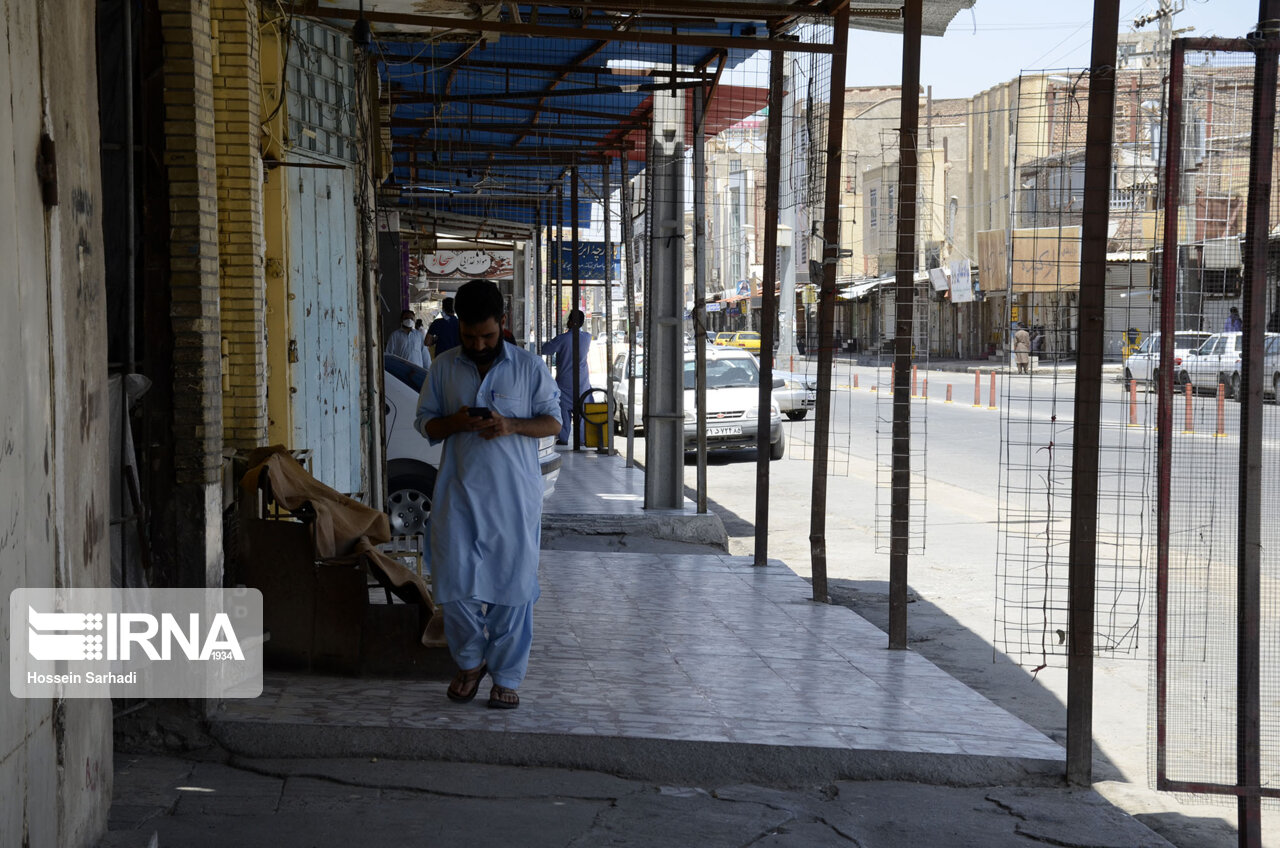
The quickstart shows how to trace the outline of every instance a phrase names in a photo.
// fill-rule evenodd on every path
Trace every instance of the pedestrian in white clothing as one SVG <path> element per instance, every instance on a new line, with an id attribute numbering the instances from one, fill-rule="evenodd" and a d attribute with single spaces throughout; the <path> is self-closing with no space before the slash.
<path id="1" fill-rule="evenodd" d="M 386 352 L 406 360 L 420 367 L 429 368 L 430 363 L 429 354 L 424 344 L 424 337 L 421 332 L 415 329 L 413 311 L 407 309 L 402 311 L 401 318 L 401 326 L 391 333 L 387 343 Z"/>

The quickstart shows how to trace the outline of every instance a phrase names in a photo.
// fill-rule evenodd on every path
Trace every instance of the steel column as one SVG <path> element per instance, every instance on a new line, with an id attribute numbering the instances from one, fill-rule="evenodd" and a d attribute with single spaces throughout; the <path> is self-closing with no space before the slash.
<path id="1" fill-rule="evenodd" d="M 604 284 L 605 336 L 606 419 L 602 433 L 601 448 L 606 444 L 612 445 L 611 433 L 614 414 L 614 390 L 612 365 L 613 361 L 612 302 L 612 281 L 611 190 L 610 168 L 607 163 L 601 168 L 605 261 Z M 610 448 L 609 453 L 615 452 Z"/>
<path id="2" fill-rule="evenodd" d="M 1253 89 L 1252 146 L 1250 159 L 1245 246 L 1247 252 L 1243 304 L 1244 326 L 1241 387 L 1243 393 L 1239 456 L 1239 498 L 1237 594 L 1237 783 L 1244 791 L 1238 798 L 1239 845 L 1249 848 L 1261 848 L 1261 697 L 1260 672 L 1261 570 L 1261 510 L 1264 356 L 1268 251 L 1276 113 L 1277 52 L 1263 48 L 1256 55 Z M 1274 34 L 1280 14 L 1280 0 L 1259 0 L 1259 27 L 1263 36 Z"/>
<path id="3" fill-rule="evenodd" d="M 848 5 L 844 5 L 836 14 L 833 25 L 834 40 L 828 101 L 828 131 L 825 174 L 823 270 L 818 312 L 819 357 L 812 482 L 810 543 L 813 599 L 821 603 L 828 603 L 826 538 L 825 534 L 833 356 L 832 345 L 838 257 L 840 180 L 844 114 L 844 98 L 849 17 Z M 808 237 L 801 233 L 793 233 L 793 239 Z"/>
<path id="4" fill-rule="evenodd" d="M 693 128 L 692 149 L 694 292 L 693 318 L 695 353 L 695 386 L 697 431 L 696 505 L 698 514 L 707 513 L 707 408 L 705 316 L 706 290 L 706 225 L 705 117 L 708 105 L 706 88 L 698 87 L 693 90 Z"/>
<path id="5" fill-rule="evenodd" d="M 634 426 L 636 409 L 635 399 L 636 312 L 635 305 L 634 242 L 632 208 L 632 190 L 626 158 L 620 156 L 621 183 L 621 235 L 623 243 L 623 278 L 624 292 L 627 313 L 628 353 L 626 373 L 622 376 L 627 380 L 628 389 L 626 438 L 627 442 L 625 467 L 634 467 Z"/>
<path id="6" fill-rule="evenodd" d="M 766 149 L 766 188 L 764 218 L 764 253 L 763 257 L 760 362 L 757 429 L 757 459 L 754 534 L 754 566 L 767 566 L 768 548 L 770 476 L 770 431 L 772 404 L 772 382 L 777 301 L 775 291 L 777 282 L 779 207 L 781 161 L 783 76 L 786 54 L 780 51 L 772 51 L 770 55 Z"/>
<path id="7" fill-rule="evenodd" d="M 1093 645 L 1095 617 L 1100 409 L 1103 359 L 1107 230 L 1110 200 L 1115 90 L 1115 65 L 1120 0 L 1095 0 L 1090 67 L 1082 221 L 1078 351 L 1074 421 L 1069 567 L 1067 741 L 1067 780 L 1076 785 L 1089 785 L 1092 779 Z"/>
<path id="8" fill-rule="evenodd" d="M 570 213 L 571 237 L 571 307 L 568 314 L 572 314 L 573 310 L 581 309 L 581 295 L 579 241 L 579 190 L 580 180 L 578 167 L 574 166 L 570 169 L 571 181 L 571 208 Z M 578 411 L 582 390 L 578 364 L 581 360 L 581 334 L 579 329 L 573 329 L 571 337 L 572 369 L 571 386 L 572 384 L 571 413 L 572 451 L 578 451 L 581 446 L 581 422 Z"/>
<path id="9" fill-rule="evenodd" d="M 907 646 L 907 602 L 909 551 L 911 465 L 910 459 L 911 413 L 911 392 L 910 378 L 914 329 L 914 315 L 919 125 L 919 86 L 922 14 L 922 0 L 908 0 L 904 8 L 904 30 L 901 96 L 896 253 L 894 362 L 892 393 L 892 452 L 889 587 L 889 649 L 905 650 Z"/>
<path id="10" fill-rule="evenodd" d="M 646 453 L 645 508 L 682 509 L 684 496 L 683 301 L 684 253 L 684 139 L 685 100 L 682 92 L 659 92 L 654 96 L 651 162 L 648 172 L 653 201 L 649 210 L 651 266 L 645 270 L 650 289 L 645 304 L 649 324 L 645 339 Z"/>

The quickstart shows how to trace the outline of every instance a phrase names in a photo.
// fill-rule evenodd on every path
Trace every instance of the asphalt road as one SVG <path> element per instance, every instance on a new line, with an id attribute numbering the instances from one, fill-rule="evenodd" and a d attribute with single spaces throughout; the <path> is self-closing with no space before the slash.
<path id="1" fill-rule="evenodd" d="M 1066 661 L 1051 638 L 1040 656 L 1039 600 L 1030 581 L 1039 557 L 1064 562 L 1067 555 L 1074 375 L 1000 376 L 995 410 L 989 408 L 989 377 L 981 377 L 979 405 L 975 406 L 973 374 L 936 372 L 918 374 L 918 394 L 927 375 L 929 397 L 913 403 L 913 473 L 909 623 L 909 645 L 954 675 L 1058 741 L 1065 741 Z M 1199 803 L 1150 789 L 1149 631 L 1153 629 L 1147 544 L 1154 529 L 1155 398 L 1139 387 L 1135 400 L 1136 426 L 1130 426 L 1129 390 L 1117 380 L 1103 383 L 1099 488 L 1100 578 L 1119 585 L 1104 621 L 1125 651 L 1097 661 L 1094 701 L 1095 777 L 1100 792 L 1178 846 L 1235 846 L 1233 799 Z M 882 628 L 887 628 L 889 436 L 892 413 L 888 370 L 837 363 L 832 400 L 832 447 L 826 518 L 827 567 L 832 601 L 848 605 Z M 1174 556 L 1220 564 L 1234 556 L 1234 488 L 1239 408 L 1232 400 L 1223 404 L 1224 437 L 1217 437 L 1217 398 L 1198 395 L 1193 403 L 1192 433 L 1185 432 L 1183 400 L 1175 406 L 1175 488 L 1207 492 L 1174 505 Z M 783 421 L 788 440 L 787 457 L 769 464 L 769 556 L 810 577 L 813 415 L 799 422 Z M 754 451 L 713 452 L 708 462 L 709 499 L 726 524 L 733 554 L 753 553 L 757 467 Z M 1230 727 L 1192 710 L 1185 729 L 1202 731 L 1212 757 L 1234 750 Z M 1186 610 L 1188 616 L 1207 607 L 1214 621 L 1200 623 L 1229 645 L 1235 605 L 1218 603 Z M 1268 403 L 1263 416 L 1269 458 L 1280 448 L 1280 408 Z M 1280 846 L 1280 814 L 1264 812 L 1266 844 Z M 1264 486 L 1264 516 L 1280 503 L 1274 485 Z M 689 494 L 697 478 L 691 459 L 684 469 Z M 1218 690 L 1234 692 L 1234 678 L 1224 672 Z M 1063 615 L 1061 593 L 1050 592 L 1058 615 Z M 1188 590 L 1213 593 L 1210 585 L 1188 584 Z M 644 439 L 636 439 L 636 456 L 643 462 Z M 1020 652 L 1021 667 L 1004 650 Z M 944 403 L 948 382 L 954 402 Z M 1278 759 L 1264 749 L 1264 763 Z"/>

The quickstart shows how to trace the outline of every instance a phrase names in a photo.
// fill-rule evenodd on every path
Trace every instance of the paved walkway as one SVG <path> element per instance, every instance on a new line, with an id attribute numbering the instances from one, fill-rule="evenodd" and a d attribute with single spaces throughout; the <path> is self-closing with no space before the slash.
<path id="1" fill-rule="evenodd" d="M 227 703 L 215 721 L 215 735 L 233 751 L 274 757 L 405 756 L 595 769 L 654 780 L 731 779 L 772 783 L 806 783 L 816 779 L 867 778 L 990 783 L 1061 774 L 1063 753 L 1059 746 L 912 652 L 889 652 L 882 632 L 844 607 L 812 603 L 808 584 L 780 562 L 756 569 L 748 557 L 547 551 L 542 554 L 534 647 L 519 711 L 501 712 L 448 702 L 441 681 L 387 681 L 272 673 L 259 700 Z M 627 524 L 643 514 L 639 470 L 624 468 L 621 458 L 567 452 L 550 516 L 608 515 Z M 698 521 L 691 509 L 665 517 Z"/>
<path id="2" fill-rule="evenodd" d="M 544 550 L 533 655 L 519 710 L 507 712 L 448 702 L 443 681 L 358 679 L 270 673 L 261 699 L 225 704 L 211 728 L 225 750 L 205 748 L 185 758 L 116 752 L 110 831 L 98 848 L 261 846 L 269 848 L 350 844 L 669 848 L 673 846 L 807 848 L 918 848 L 1011 848 L 1034 843 L 1102 848 L 1169 848 L 1168 843 L 1088 790 L 1062 789 L 1063 752 L 1056 744 L 911 652 L 888 652 L 883 633 L 844 607 L 813 604 L 806 583 L 778 561 L 761 568 L 726 554 L 602 553 Z M 642 478 L 616 458 L 567 453 L 561 481 L 576 480 L 547 511 L 552 522 L 593 513 L 629 528 L 642 518 Z"/>

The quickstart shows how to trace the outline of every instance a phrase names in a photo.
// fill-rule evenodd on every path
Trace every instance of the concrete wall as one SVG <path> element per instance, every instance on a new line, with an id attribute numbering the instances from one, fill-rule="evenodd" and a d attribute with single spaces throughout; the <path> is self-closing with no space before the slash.
<path id="1" fill-rule="evenodd" d="M 0 30 L 5 39 L 0 67 L 0 245 L 5 309 L 0 310 L 0 397 L 0 503 L 0 654 L 8 664 L 8 594 L 17 587 L 106 586 L 110 578 L 107 544 L 107 426 L 105 306 L 96 88 L 95 8 L 92 0 L 46 0 L 40 3 L 0 2 Z M 0 846 L 91 846 L 104 831 L 111 792 L 111 702 L 22 700 L 6 696 L 0 712 Z M 49 138 L 57 183 L 42 184 L 36 169 L 42 134 Z"/>

